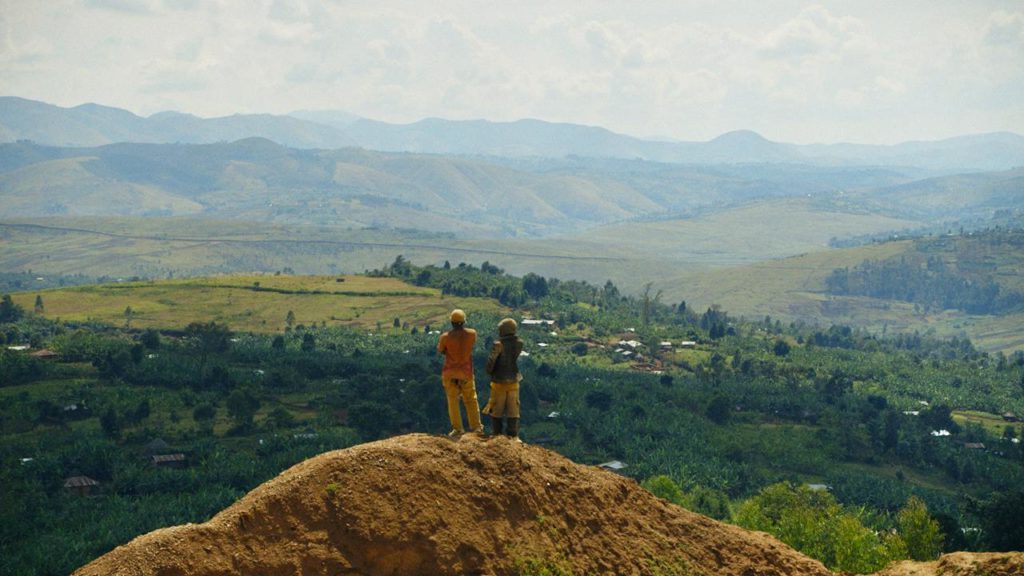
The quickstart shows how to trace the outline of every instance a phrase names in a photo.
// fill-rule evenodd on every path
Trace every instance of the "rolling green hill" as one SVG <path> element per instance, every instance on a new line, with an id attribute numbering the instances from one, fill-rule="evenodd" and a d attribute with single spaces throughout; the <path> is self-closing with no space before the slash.
<path id="1" fill-rule="evenodd" d="M 603 283 L 608 278 L 632 292 L 651 282 L 668 293 L 678 293 L 670 276 L 699 268 L 750 263 L 826 249 L 832 235 L 859 232 L 881 232 L 913 224 L 876 214 L 842 212 L 814 199 L 789 198 L 757 202 L 689 219 L 633 221 L 593 228 L 582 233 L 539 239 L 467 239 L 450 234 L 395 230 L 374 230 L 253 223 L 186 218 L 156 219 L 38 219 L 9 221 L 0 230 L 11 242 L 0 246 L 0 269 L 120 277 L 162 277 L 246 271 L 274 272 L 288 266 L 299 273 L 351 273 L 379 267 L 401 254 L 413 262 L 426 263 L 489 261 L 520 275 L 531 272 Z"/>
<path id="2" fill-rule="evenodd" d="M 665 296 L 686 298 L 687 302 L 700 308 L 716 304 L 733 313 L 823 325 L 834 323 L 867 328 L 877 333 L 914 331 L 933 332 L 940 336 L 967 336 L 982 350 L 1009 351 L 1024 349 L 1024 311 L 1012 310 L 1002 314 L 970 314 L 963 310 L 926 306 L 910 301 L 828 293 L 826 281 L 835 269 L 852 269 L 866 262 L 906 261 L 918 266 L 929 257 L 940 257 L 961 277 L 975 281 L 981 278 L 997 283 L 1004 292 L 1021 292 L 1024 285 L 1024 252 L 1016 243 L 995 241 L 992 232 L 973 235 L 937 237 L 879 243 L 855 248 L 824 251 L 750 265 L 680 274 L 671 281 Z"/>
<path id="3" fill-rule="evenodd" d="M 960 219 L 979 216 L 987 217 L 997 210 L 1021 206 L 1024 202 L 1024 167 L 1006 171 L 976 174 L 965 174 L 924 179 L 912 182 L 865 191 L 855 195 L 888 211 L 913 219 Z"/>
<path id="4" fill-rule="evenodd" d="M 638 161 L 602 161 L 582 159 L 517 161 L 433 155 L 371 152 L 352 148 L 328 151 L 289 149 L 258 137 L 235 142 L 200 145 L 166 144 L 116 144 L 92 148 L 53 148 L 22 142 L 0 146 L 0 217 L 119 215 L 151 216 L 200 215 L 207 218 L 350 227 L 381 227 L 450 230 L 467 237 L 539 237 L 577 232 L 599 225 L 645 218 L 693 215 L 766 198 L 832 195 L 837 190 L 905 184 L 920 176 L 920 170 L 860 169 L 801 166 L 685 166 Z"/>
<path id="5" fill-rule="evenodd" d="M 663 208 L 614 183 L 588 179 L 528 173 L 481 161 L 453 158 L 372 153 L 353 149 L 328 152 L 292 150 L 258 138 L 227 144 L 195 145 L 157 145 L 121 144 L 89 149 L 41 149 L 25 143 L 0 146 L 7 168 L 0 176 L 0 217 L 16 217 L 104 215 L 180 215 L 200 213 L 209 218 L 359 227 L 378 226 L 432 230 L 458 230 L 461 234 L 533 235 L 630 217 L 641 211 Z"/>
<path id="6" fill-rule="evenodd" d="M 804 198 L 785 198 L 749 203 L 718 211 L 696 218 L 630 222 L 593 228 L 567 239 L 570 243 L 577 242 L 599 252 L 609 245 L 627 251 L 636 257 L 676 260 L 714 266 L 754 262 L 827 249 L 830 239 L 854 234 L 894 230 L 913 225 L 914 221 L 892 218 L 879 213 L 845 211 L 833 208 L 828 201 Z"/>
<path id="7" fill-rule="evenodd" d="M 93 156 L 50 160 L 32 164 L 0 175 L 0 196 L 4 204 L 2 211 L 5 215 L 61 215 L 69 213 L 88 216 L 116 215 L 120 216 L 172 215 L 199 214 L 205 207 L 191 199 L 165 190 L 151 183 L 127 182 L 116 177 L 96 173 L 89 165 L 98 161 Z"/>

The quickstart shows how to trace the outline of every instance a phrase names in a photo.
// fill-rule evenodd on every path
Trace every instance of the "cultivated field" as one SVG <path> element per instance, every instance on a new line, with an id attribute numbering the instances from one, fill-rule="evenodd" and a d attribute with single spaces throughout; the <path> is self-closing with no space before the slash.
<path id="1" fill-rule="evenodd" d="M 114 283 L 13 294 L 14 301 L 29 310 L 33 309 L 37 293 L 43 299 L 45 316 L 70 321 L 93 321 L 120 326 L 130 322 L 132 328 L 180 329 L 193 322 L 224 322 L 234 330 L 262 333 L 278 332 L 286 328 L 289 310 L 294 314 L 294 324 L 335 326 L 342 325 L 392 329 L 394 320 L 421 328 L 427 325 L 441 327 L 452 307 L 461 307 L 471 311 L 497 312 L 500 308 L 490 300 L 442 296 L 438 290 L 410 286 L 394 279 L 347 276 L 234 275 L 228 276 L 174 280 Z"/>

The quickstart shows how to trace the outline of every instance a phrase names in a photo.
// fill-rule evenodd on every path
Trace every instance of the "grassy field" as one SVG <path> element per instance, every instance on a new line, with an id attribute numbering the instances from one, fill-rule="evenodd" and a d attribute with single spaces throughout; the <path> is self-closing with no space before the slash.
<path id="1" fill-rule="evenodd" d="M 719 303 L 724 309 L 737 314 L 752 314 L 756 311 L 776 317 L 795 313 L 806 314 L 799 306 L 821 308 L 824 300 L 824 279 L 835 268 L 855 265 L 866 259 L 881 259 L 897 255 L 907 250 L 909 242 L 892 242 L 853 249 L 821 251 L 739 267 L 734 267 L 680 274 L 667 283 L 672 287 L 665 291 L 670 301 L 675 297 L 685 297 L 688 303 L 703 307 Z"/>
<path id="2" fill-rule="evenodd" d="M 610 247 L 628 251 L 635 256 L 657 259 L 661 261 L 672 260 L 717 267 L 751 263 L 828 249 L 829 239 L 901 229 L 918 223 L 874 214 L 837 211 L 813 199 L 803 198 L 787 198 L 756 202 L 708 214 L 697 218 L 625 223 L 598 227 L 566 240 L 599 254 Z M 652 278 L 659 287 L 671 286 L 664 278 Z"/>
<path id="3" fill-rule="evenodd" d="M 664 294 L 664 301 L 684 299 L 692 309 L 699 311 L 716 304 L 733 315 L 755 318 L 767 316 L 786 322 L 798 320 L 827 327 L 833 323 L 865 328 L 877 334 L 917 331 L 943 337 L 968 337 L 982 350 L 1011 352 L 1024 349 L 1024 314 L 993 315 L 972 315 L 956 310 L 925 311 L 907 302 L 855 296 L 834 296 L 825 293 L 825 280 L 834 269 L 855 266 L 865 260 L 881 260 L 902 255 L 913 249 L 912 241 L 896 241 L 853 248 L 822 251 L 745 266 L 697 270 L 674 276 Z M 1020 267 L 1014 264 L 1005 267 L 1004 275 Z"/>
<path id="4" fill-rule="evenodd" d="M 1002 437 L 1005 430 L 1008 426 L 1014 428 L 1018 437 L 1022 435 L 1022 426 L 1020 422 L 1013 423 L 1005 421 L 1001 415 L 977 411 L 954 411 L 951 416 L 959 425 L 963 426 L 968 423 L 978 424 L 989 433 L 997 437 Z"/>
<path id="5" fill-rule="evenodd" d="M 438 290 L 415 287 L 393 279 L 350 276 L 233 275 L 218 277 L 104 284 L 13 294 L 14 301 L 29 310 L 33 309 L 37 293 L 44 300 L 43 316 L 70 321 L 96 321 L 122 327 L 129 321 L 132 328 L 160 328 L 181 329 L 193 322 L 223 322 L 235 330 L 262 333 L 278 332 L 284 329 L 289 310 L 294 313 L 296 325 L 343 325 L 373 328 L 379 325 L 391 330 L 395 318 L 412 326 L 442 326 L 451 308 L 462 307 L 471 313 L 481 311 L 498 313 L 500 307 L 491 300 L 443 297 Z M 125 311 L 131 307 L 130 320 Z"/>

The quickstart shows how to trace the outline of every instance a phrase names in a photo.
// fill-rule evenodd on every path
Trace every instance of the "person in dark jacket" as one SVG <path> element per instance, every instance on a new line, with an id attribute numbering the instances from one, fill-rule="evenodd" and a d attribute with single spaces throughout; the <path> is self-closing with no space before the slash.
<path id="1" fill-rule="evenodd" d="M 520 413 L 519 387 L 522 377 L 518 367 L 517 361 L 523 349 L 523 341 L 516 335 L 517 324 L 513 318 L 505 318 L 498 325 L 499 338 L 493 345 L 487 360 L 486 369 L 491 378 L 491 395 L 484 412 L 491 417 L 493 435 L 504 434 L 518 440 Z"/>

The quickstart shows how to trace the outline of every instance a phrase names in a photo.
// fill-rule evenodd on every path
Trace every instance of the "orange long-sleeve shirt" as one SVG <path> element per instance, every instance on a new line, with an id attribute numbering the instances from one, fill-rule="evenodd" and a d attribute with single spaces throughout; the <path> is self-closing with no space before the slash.
<path id="1" fill-rule="evenodd" d="M 442 370 L 442 377 L 473 379 L 472 351 L 475 344 L 477 335 L 475 330 L 470 328 L 455 328 L 441 335 L 437 347 L 438 352 L 445 355 L 445 360 Z"/>

